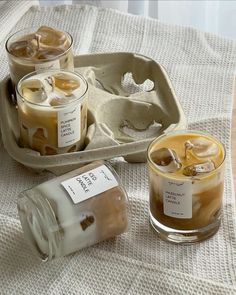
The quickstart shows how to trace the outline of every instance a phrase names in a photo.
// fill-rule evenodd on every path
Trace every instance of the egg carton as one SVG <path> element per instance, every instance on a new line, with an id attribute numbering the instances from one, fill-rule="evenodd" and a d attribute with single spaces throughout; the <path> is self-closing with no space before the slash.
<path id="1" fill-rule="evenodd" d="M 74 57 L 75 71 L 82 73 L 89 83 L 88 104 L 88 127 L 84 150 L 71 153 L 46 156 L 42 156 L 39 152 L 26 148 L 22 148 L 18 146 L 19 130 L 17 107 L 11 103 L 10 79 L 8 75 L 1 83 L 0 114 L 2 136 L 4 147 L 12 158 L 24 165 L 38 171 L 47 170 L 59 175 L 92 161 L 117 157 L 122 157 L 129 162 L 146 162 L 146 149 L 154 138 L 169 131 L 185 129 L 187 125 L 185 115 L 177 98 L 170 80 L 163 66 L 148 57 L 138 54 L 126 52 L 109 53 L 82 55 Z"/>

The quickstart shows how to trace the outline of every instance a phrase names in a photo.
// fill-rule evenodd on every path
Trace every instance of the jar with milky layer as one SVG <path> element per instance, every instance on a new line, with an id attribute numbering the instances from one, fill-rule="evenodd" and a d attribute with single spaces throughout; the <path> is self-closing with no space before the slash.
<path id="1" fill-rule="evenodd" d="M 77 151 L 84 148 L 84 142 L 87 130 L 87 97 L 88 85 L 83 76 L 73 72 L 58 70 L 48 70 L 46 71 L 34 72 L 27 75 L 20 80 L 17 86 L 17 93 L 18 113 L 20 134 L 19 145 L 37 151 L 42 155 L 52 155 Z"/>
<path id="2" fill-rule="evenodd" d="M 119 178 L 114 169 L 107 163 L 101 161 L 97 161 L 61 176 L 55 178 L 21 193 L 18 200 L 18 210 L 21 223 L 25 237 L 34 251 L 44 262 L 58 257 L 67 255 L 81 249 L 110 238 L 122 234 L 128 230 L 128 198 Z"/>

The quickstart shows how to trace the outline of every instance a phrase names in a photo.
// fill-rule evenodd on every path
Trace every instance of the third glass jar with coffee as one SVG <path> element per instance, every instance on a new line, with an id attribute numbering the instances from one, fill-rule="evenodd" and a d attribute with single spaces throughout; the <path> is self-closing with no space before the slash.
<path id="1" fill-rule="evenodd" d="M 225 150 L 222 144 L 213 136 L 196 131 L 183 131 L 170 133 L 159 137 L 151 143 L 148 149 L 148 161 L 150 181 L 150 220 L 155 230 L 159 233 L 160 237 L 171 242 L 182 243 L 196 242 L 207 238 L 215 233 L 218 229 L 220 225 L 224 178 L 224 168 Z"/>

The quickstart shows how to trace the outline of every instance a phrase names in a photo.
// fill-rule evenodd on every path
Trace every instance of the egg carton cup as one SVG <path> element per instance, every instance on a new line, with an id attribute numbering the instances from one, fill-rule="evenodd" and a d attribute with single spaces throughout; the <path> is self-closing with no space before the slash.
<path id="1" fill-rule="evenodd" d="M 185 115 L 177 98 L 170 80 L 163 66 L 148 57 L 134 53 L 122 52 L 118 53 L 106 53 L 76 56 L 74 60 L 75 70 L 85 76 L 89 84 L 88 103 L 88 128 L 85 142 L 86 146 L 84 150 L 71 153 L 46 156 L 42 156 L 39 152 L 18 146 L 19 130 L 17 107 L 11 103 L 11 86 L 9 75 L 1 83 L 0 114 L 2 138 L 4 146 L 10 156 L 23 165 L 38 171 L 45 170 L 50 171 L 57 175 L 64 173 L 92 161 L 104 159 L 111 159 L 117 157 L 122 157 L 129 162 L 146 162 L 146 149 L 154 138 L 169 131 L 185 129 L 187 125 Z"/>

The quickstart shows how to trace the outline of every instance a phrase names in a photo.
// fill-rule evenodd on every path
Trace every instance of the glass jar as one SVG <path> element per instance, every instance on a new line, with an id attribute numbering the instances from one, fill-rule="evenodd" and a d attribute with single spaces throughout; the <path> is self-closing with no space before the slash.
<path id="1" fill-rule="evenodd" d="M 18 107 L 18 114 L 20 133 L 19 145 L 40 152 L 41 155 L 52 155 L 73 152 L 84 148 L 84 143 L 87 130 L 87 104 L 88 84 L 84 77 L 77 73 L 61 70 L 45 70 L 47 71 L 32 72 L 21 79 L 17 85 L 16 91 Z"/>
<path id="2" fill-rule="evenodd" d="M 213 235 L 218 229 L 220 225 L 222 200 L 223 196 L 225 150 L 223 144 L 214 137 L 199 131 L 176 131 L 161 136 L 155 139 L 150 145 L 148 149 L 149 184 L 150 196 L 150 222 L 161 238 L 167 241 L 178 243 L 191 243 L 203 240 Z"/>
<path id="3" fill-rule="evenodd" d="M 107 162 L 97 161 L 78 169 L 48 181 L 33 188 L 22 192 L 19 197 L 18 202 L 18 212 L 25 237 L 28 241 L 34 251 L 43 261 L 47 261 L 57 257 L 64 256 L 81 249 L 123 233 L 128 230 L 128 198 L 118 176 L 112 167 Z"/>
<path id="4" fill-rule="evenodd" d="M 69 33 L 53 28 L 45 26 L 38 28 L 29 28 L 18 31 L 9 37 L 5 45 L 8 57 L 11 80 L 16 87 L 18 81 L 27 74 L 38 70 L 57 69 L 63 69 L 73 71 L 74 67 L 72 46 L 73 44 L 73 38 Z"/>

